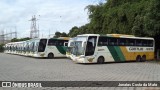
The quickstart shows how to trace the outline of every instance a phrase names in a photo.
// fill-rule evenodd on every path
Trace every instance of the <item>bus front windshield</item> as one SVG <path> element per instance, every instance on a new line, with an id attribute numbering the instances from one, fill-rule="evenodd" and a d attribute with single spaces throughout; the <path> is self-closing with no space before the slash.
<path id="1" fill-rule="evenodd" d="M 85 55 L 85 46 L 86 48 L 85 44 L 83 47 L 83 44 L 87 41 L 87 37 L 84 37 L 80 36 L 82 37 L 77 37 L 75 41 L 74 40 L 74 45 L 72 50 L 74 51 L 70 52 L 74 55 L 78 56 L 81 55 Z"/>
<path id="2" fill-rule="evenodd" d="M 68 44 L 67 51 L 65 52 L 71 53 L 73 49 L 74 45 L 74 41 L 71 42 L 70 40 Z"/>
<path id="3" fill-rule="evenodd" d="M 39 41 L 35 41 L 34 43 L 34 47 L 33 52 L 37 52 L 38 49 Z"/>
<path id="4" fill-rule="evenodd" d="M 32 41 L 30 45 L 30 51 L 32 52 L 36 52 L 37 50 L 37 46 L 38 48 L 37 43 L 36 41 Z"/>

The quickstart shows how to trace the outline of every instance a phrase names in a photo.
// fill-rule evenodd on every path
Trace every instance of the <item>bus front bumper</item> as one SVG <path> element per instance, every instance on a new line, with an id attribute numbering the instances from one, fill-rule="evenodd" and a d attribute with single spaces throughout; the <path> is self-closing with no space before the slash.
<path id="1" fill-rule="evenodd" d="M 33 57 L 46 57 L 45 54 L 46 53 L 35 53 L 34 52 Z"/>
<path id="2" fill-rule="evenodd" d="M 75 56 L 71 55 L 70 57 L 74 62 L 79 63 L 91 63 L 93 62 L 89 62 L 87 58 L 85 57 Z"/>

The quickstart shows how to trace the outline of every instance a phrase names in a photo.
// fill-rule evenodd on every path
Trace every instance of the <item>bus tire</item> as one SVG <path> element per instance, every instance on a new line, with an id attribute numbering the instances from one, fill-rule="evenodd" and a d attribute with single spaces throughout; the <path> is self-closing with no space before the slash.
<path id="1" fill-rule="evenodd" d="M 141 61 L 144 62 L 146 61 L 146 55 L 143 55 Z"/>
<path id="2" fill-rule="evenodd" d="M 49 53 L 48 56 L 49 59 L 51 59 L 55 56 L 54 55 L 53 53 Z"/>
<path id="3" fill-rule="evenodd" d="M 103 64 L 105 60 L 103 56 L 100 56 L 97 60 L 98 65 L 99 64 Z"/>
<path id="4" fill-rule="evenodd" d="M 141 62 L 141 56 L 139 54 L 136 58 L 137 63 L 138 62 Z"/>

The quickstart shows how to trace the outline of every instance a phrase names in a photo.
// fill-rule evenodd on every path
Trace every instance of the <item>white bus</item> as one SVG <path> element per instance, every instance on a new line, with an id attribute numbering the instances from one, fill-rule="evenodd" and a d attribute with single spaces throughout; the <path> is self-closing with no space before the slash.
<path id="1" fill-rule="evenodd" d="M 68 38 L 52 38 L 48 39 L 37 39 L 33 40 L 32 44 L 31 45 L 31 49 L 29 50 L 33 50 L 31 52 L 31 56 L 36 57 L 46 57 L 50 58 L 57 57 L 66 57 L 66 52 L 67 46 L 64 46 L 64 43 L 67 42 L 68 42 Z"/>
<path id="2" fill-rule="evenodd" d="M 6 53 L 12 53 L 13 51 L 12 52 L 13 48 L 13 44 L 11 43 L 9 43 L 6 45 L 7 49 Z"/>
<path id="3" fill-rule="evenodd" d="M 6 53 L 15 54 L 27 56 L 38 57 L 46 57 L 50 58 L 57 57 L 66 57 L 66 52 L 67 46 L 64 46 L 64 44 L 66 41 L 67 43 L 69 38 L 65 37 L 61 37 L 59 38 L 41 38 L 33 39 L 25 41 L 17 42 L 12 42 L 5 45 L 5 50 L 4 52 Z"/>
<path id="4" fill-rule="evenodd" d="M 74 38 L 70 38 L 68 42 L 66 53 L 66 55 L 69 59 L 71 54 L 71 52 L 73 51 L 74 43 L 75 39 L 76 41 L 76 37 Z"/>
<path id="5" fill-rule="evenodd" d="M 25 55 L 23 53 L 24 49 L 24 45 L 25 41 L 20 41 L 22 42 L 18 42 L 17 47 L 17 54 L 20 55 Z"/>
<path id="6" fill-rule="evenodd" d="M 155 46 L 154 44 L 155 42 L 153 38 L 143 37 L 136 37 L 132 35 L 114 34 L 103 35 L 95 34 L 85 34 L 81 35 L 78 35 L 76 38 L 74 46 L 73 51 L 70 56 L 72 60 L 78 63 L 98 63 L 111 62 L 115 62 L 134 61 L 138 61 L 153 60 L 154 58 L 154 50 Z"/>
<path id="7" fill-rule="evenodd" d="M 46 57 L 50 58 L 57 57 L 66 57 L 65 54 L 66 56 L 66 52 L 67 46 L 64 46 L 64 43 L 67 42 L 68 42 L 68 38 L 62 38 L 64 39 L 60 38 L 56 39 L 58 38 L 51 38 L 49 39 L 43 39 L 39 40 L 39 45 L 37 51 L 33 56 L 36 57 Z"/>

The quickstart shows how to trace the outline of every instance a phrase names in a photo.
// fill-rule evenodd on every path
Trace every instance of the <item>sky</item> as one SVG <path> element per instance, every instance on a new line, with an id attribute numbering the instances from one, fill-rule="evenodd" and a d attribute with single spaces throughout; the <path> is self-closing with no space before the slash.
<path id="1" fill-rule="evenodd" d="M 37 15 L 36 16 L 38 20 L 37 23 L 39 27 L 40 33 L 40 37 L 48 37 L 49 34 L 53 34 L 57 31 L 64 32 L 68 33 L 71 28 L 75 26 L 80 26 L 84 25 L 89 22 L 88 17 L 87 10 L 84 8 L 88 5 L 93 5 L 97 4 L 103 0 L 0 0 L 0 32 L 3 30 L 7 33 L 11 31 L 13 31 L 17 30 L 18 34 L 18 38 L 29 37 L 30 35 L 30 28 L 31 22 L 29 21 L 33 15 Z"/>

